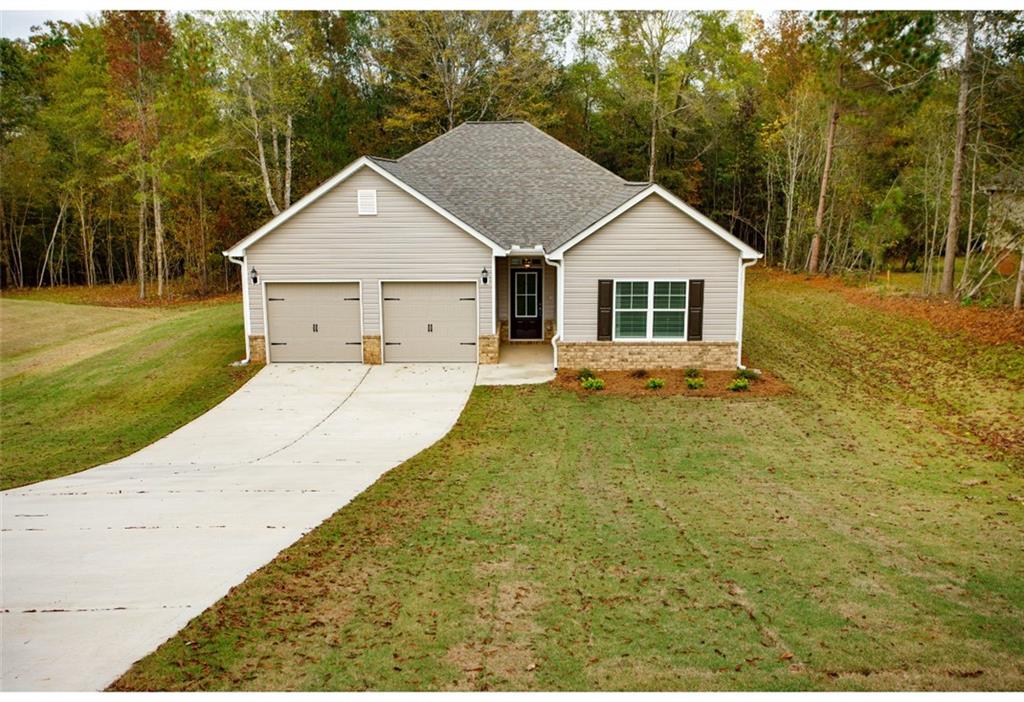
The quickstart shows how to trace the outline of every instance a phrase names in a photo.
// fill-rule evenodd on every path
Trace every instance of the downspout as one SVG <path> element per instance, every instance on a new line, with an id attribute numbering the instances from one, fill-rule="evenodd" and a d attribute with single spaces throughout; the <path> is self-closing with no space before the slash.
<path id="1" fill-rule="evenodd" d="M 557 306 L 556 313 L 556 331 L 552 337 L 551 342 L 553 349 L 553 367 L 557 372 L 558 366 L 558 342 L 561 338 L 563 327 L 563 304 L 564 270 L 562 266 L 562 261 L 548 259 L 545 255 L 545 260 L 551 265 L 556 266 L 556 302 Z"/>
<path id="2" fill-rule="evenodd" d="M 756 263 L 759 259 L 755 259 L 743 262 L 741 258 L 739 269 L 739 288 L 737 318 L 737 369 L 746 369 L 742 362 L 743 326 L 743 321 L 745 305 L 745 289 L 746 269 Z"/>
<path id="3" fill-rule="evenodd" d="M 242 291 L 243 295 L 243 311 L 245 350 L 246 354 L 245 359 L 236 363 L 236 365 L 245 366 L 249 364 L 251 356 L 250 349 L 250 333 L 249 310 L 248 281 L 246 275 L 246 264 L 244 256 L 240 258 L 225 254 L 230 262 L 240 265 Z"/>

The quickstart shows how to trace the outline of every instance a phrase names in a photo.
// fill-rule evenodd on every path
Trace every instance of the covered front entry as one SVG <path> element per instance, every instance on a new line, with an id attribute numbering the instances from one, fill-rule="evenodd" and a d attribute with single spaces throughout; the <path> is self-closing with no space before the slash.
<path id="1" fill-rule="evenodd" d="M 265 287 L 269 362 L 362 362 L 360 285 L 356 282 L 334 283 L 280 282 L 267 282 Z"/>
<path id="2" fill-rule="evenodd" d="M 478 362 L 478 314 L 477 287 L 475 282 L 437 282 L 383 282 L 381 286 L 382 298 L 383 362 Z"/>
<path id="3" fill-rule="evenodd" d="M 543 281 L 541 270 L 536 268 L 524 269 L 510 268 L 511 292 L 510 339 L 515 340 L 538 340 L 544 338 L 543 317 L 543 297 L 542 293 Z"/>

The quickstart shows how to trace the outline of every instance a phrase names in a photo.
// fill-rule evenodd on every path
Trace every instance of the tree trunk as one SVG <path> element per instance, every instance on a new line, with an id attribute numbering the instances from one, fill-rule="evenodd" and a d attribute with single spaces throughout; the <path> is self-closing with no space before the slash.
<path id="1" fill-rule="evenodd" d="M 258 156 L 262 179 L 264 185 L 265 195 L 273 215 L 279 214 L 280 210 L 274 198 L 267 164 L 264 146 L 260 129 L 260 124 L 250 83 L 246 82 L 245 86 L 250 115 L 253 122 L 253 132 L 257 147 Z"/>
<path id="2" fill-rule="evenodd" d="M 44 276 L 47 270 L 51 270 L 51 285 L 52 283 L 52 256 L 57 235 L 63 219 L 67 205 L 65 199 L 61 196 L 59 213 L 49 242 L 46 249 L 43 262 L 39 270 L 38 281 L 37 287 L 42 287 L 44 280 Z"/>
<path id="3" fill-rule="evenodd" d="M 80 236 L 82 245 L 83 271 L 85 278 L 86 285 L 91 288 L 95 283 L 95 276 L 93 242 L 93 234 L 90 230 L 87 224 L 84 189 L 79 188 L 77 201 L 79 216 L 79 220 Z"/>
<path id="4" fill-rule="evenodd" d="M 292 170 L 292 145 L 293 129 L 292 114 L 287 116 L 285 140 L 285 162 L 284 191 L 283 200 L 285 209 L 290 208 L 291 192 Z"/>
<path id="5" fill-rule="evenodd" d="M 158 297 L 163 297 L 165 277 L 166 276 L 162 218 L 162 206 L 158 178 L 154 172 L 151 180 L 152 184 L 154 227 L 154 240 L 157 271 L 157 291 Z"/>
<path id="6" fill-rule="evenodd" d="M 1021 310 L 1022 306 L 1022 296 L 1024 296 L 1024 246 L 1022 246 L 1019 252 L 1020 258 L 1017 275 L 1013 306 L 1013 310 Z"/>
<path id="7" fill-rule="evenodd" d="M 139 202 L 139 225 L 137 247 L 137 276 L 139 287 L 139 299 L 145 299 L 146 293 L 146 278 L 145 255 L 147 196 L 146 197 L 145 180 L 140 177 Z"/>
<path id="8" fill-rule="evenodd" d="M 839 117 L 838 102 L 834 100 L 831 107 L 829 125 L 827 135 L 825 157 L 820 184 L 819 195 L 815 219 L 815 228 L 812 240 L 808 268 L 809 273 L 817 274 L 819 266 L 819 256 L 821 241 L 821 233 L 823 226 L 829 177 L 833 153 L 836 129 Z"/>
<path id="9" fill-rule="evenodd" d="M 968 10 L 965 14 L 966 34 L 964 54 L 960 71 L 960 81 L 957 111 L 956 138 L 950 190 L 949 217 L 947 225 L 944 263 L 940 294 L 945 295 L 952 295 L 957 244 L 960 222 L 961 183 L 966 135 L 967 105 L 970 82 L 969 72 L 974 38 L 974 12 Z"/>
<path id="10" fill-rule="evenodd" d="M 654 78 L 654 84 L 652 94 L 652 104 L 651 127 L 649 151 L 649 162 L 648 181 L 653 183 L 655 180 L 656 158 L 657 151 L 656 147 L 658 124 L 658 106 L 660 83 L 660 56 L 653 62 Z"/>
<path id="11" fill-rule="evenodd" d="M 961 291 L 965 289 L 968 283 L 970 262 L 975 220 L 975 206 L 977 187 L 977 176 L 980 146 L 982 131 L 982 120 L 984 109 L 985 70 L 983 69 L 979 85 L 979 98 L 976 117 L 976 129 L 975 140 L 972 157 L 968 229 L 963 268 L 958 288 Z"/>

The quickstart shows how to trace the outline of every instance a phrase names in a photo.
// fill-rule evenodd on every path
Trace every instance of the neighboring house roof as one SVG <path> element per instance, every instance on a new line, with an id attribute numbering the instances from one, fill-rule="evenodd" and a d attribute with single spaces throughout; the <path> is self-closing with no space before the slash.
<path id="1" fill-rule="evenodd" d="M 467 122 L 395 160 L 376 157 L 360 159 L 226 252 L 230 255 L 241 255 L 244 249 L 348 176 L 355 166 L 369 166 L 415 196 L 477 238 L 501 250 L 541 246 L 546 251 L 564 250 L 592 232 L 596 223 L 605 221 L 656 192 L 738 248 L 745 259 L 761 257 L 756 251 L 658 186 L 626 181 L 525 121 Z"/>

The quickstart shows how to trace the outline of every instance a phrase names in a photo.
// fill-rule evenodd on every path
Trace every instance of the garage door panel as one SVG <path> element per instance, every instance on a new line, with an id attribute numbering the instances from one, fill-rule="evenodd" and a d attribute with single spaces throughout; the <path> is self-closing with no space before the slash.
<path id="1" fill-rule="evenodd" d="M 270 361 L 275 362 L 362 362 L 359 283 L 273 283 L 267 282 L 267 330 L 270 346 Z"/>
<path id="2" fill-rule="evenodd" d="M 459 282 L 382 282 L 384 354 L 385 362 L 477 362 L 477 292 L 475 283 Z"/>

